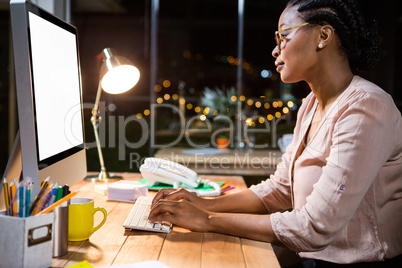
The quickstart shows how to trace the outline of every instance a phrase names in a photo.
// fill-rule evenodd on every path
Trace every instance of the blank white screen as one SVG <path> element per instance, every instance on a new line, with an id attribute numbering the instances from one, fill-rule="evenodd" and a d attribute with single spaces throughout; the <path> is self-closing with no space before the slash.
<path id="1" fill-rule="evenodd" d="M 76 146 L 83 144 L 83 129 L 81 109 L 81 99 L 78 54 L 75 35 L 43 19 L 32 13 L 29 13 L 30 36 L 31 40 L 32 66 L 34 90 L 39 161 L 55 155 Z"/>

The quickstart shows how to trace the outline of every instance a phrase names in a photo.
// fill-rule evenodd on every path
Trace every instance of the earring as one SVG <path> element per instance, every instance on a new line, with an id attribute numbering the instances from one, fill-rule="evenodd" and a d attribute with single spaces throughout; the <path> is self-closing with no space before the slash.
<path id="1" fill-rule="evenodd" d="M 321 43 L 319 43 L 318 46 L 318 48 L 322 49 L 323 48 L 323 44 Z"/>

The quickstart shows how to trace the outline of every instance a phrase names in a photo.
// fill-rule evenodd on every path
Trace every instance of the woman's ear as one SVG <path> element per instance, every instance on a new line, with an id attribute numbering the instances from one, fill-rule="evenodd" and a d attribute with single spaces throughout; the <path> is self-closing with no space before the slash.
<path id="1" fill-rule="evenodd" d="M 321 49 L 329 45 L 333 39 L 335 35 L 335 31 L 331 25 L 325 25 L 321 27 L 320 36 L 320 40 L 318 46 L 319 49 Z"/>

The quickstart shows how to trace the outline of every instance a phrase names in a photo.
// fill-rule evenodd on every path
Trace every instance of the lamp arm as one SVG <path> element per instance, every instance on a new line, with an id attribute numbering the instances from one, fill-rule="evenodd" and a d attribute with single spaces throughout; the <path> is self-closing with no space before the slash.
<path id="1" fill-rule="evenodd" d="M 99 137 L 98 130 L 98 122 L 99 124 L 101 118 L 98 115 L 98 111 L 101 93 L 102 91 L 101 83 L 99 83 L 98 89 L 97 93 L 92 117 L 91 118 L 91 122 L 93 126 L 95 139 L 98 152 L 99 159 L 101 168 L 101 176 L 103 176 L 107 175 L 106 168 L 105 168 L 103 156 Z"/>
<path id="2" fill-rule="evenodd" d="M 101 82 L 100 80 L 97 91 L 97 93 L 93 110 L 93 115 L 91 119 L 91 123 L 94 119 L 95 120 L 97 124 L 99 121 L 98 112 L 100 99 L 102 91 Z"/>

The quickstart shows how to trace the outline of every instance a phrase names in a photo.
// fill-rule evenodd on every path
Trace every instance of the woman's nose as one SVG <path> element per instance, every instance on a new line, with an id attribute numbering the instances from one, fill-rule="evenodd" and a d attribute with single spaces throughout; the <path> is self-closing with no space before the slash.
<path id="1" fill-rule="evenodd" d="M 278 45 L 277 47 L 276 45 L 272 52 L 272 56 L 275 58 L 277 58 L 279 56 L 280 52 Z"/>

